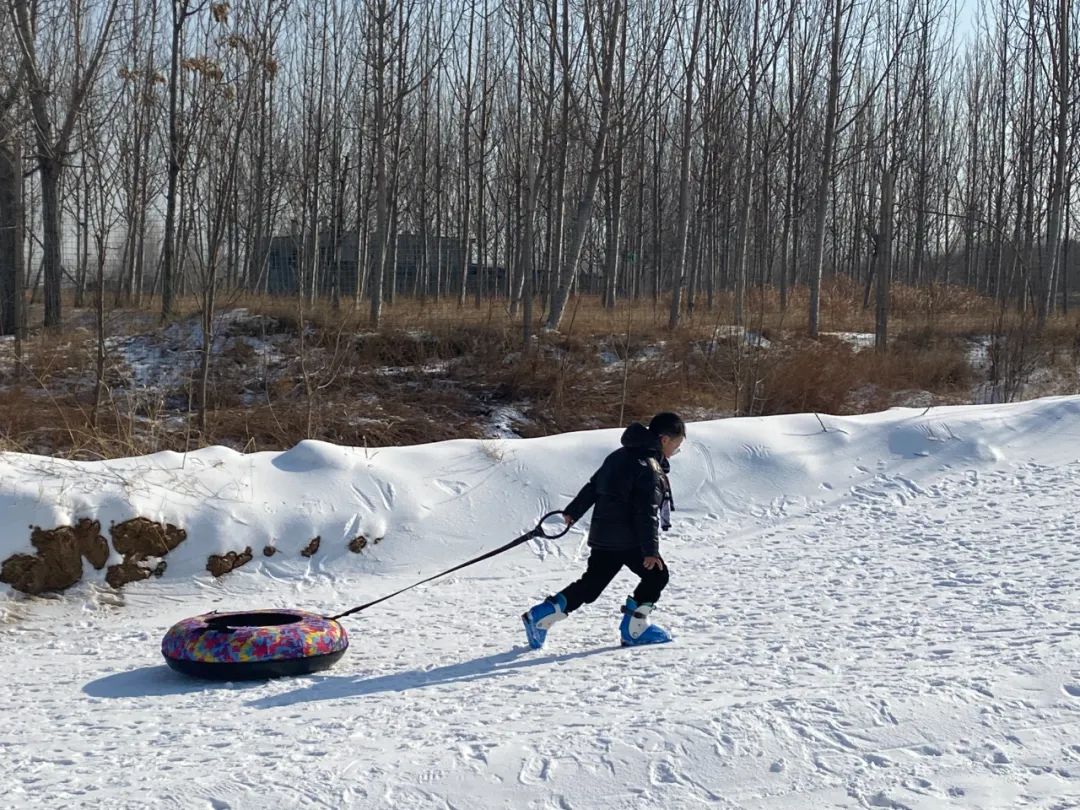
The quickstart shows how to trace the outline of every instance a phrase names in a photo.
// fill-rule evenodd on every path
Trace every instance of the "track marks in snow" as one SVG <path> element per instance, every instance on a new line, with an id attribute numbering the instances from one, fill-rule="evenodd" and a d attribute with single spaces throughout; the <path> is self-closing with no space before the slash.
<path id="1" fill-rule="evenodd" d="M 674 575 L 654 618 L 677 633 L 676 644 L 634 651 L 617 647 L 618 605 L 634 582 L 624 572 L 601 599 L 554 628 L 544 651 L 524 651 L 518 615 L 533 599 L 581 573 L 570 540 L 541 567 L 509 559 L 408 592 L 348 625 L 354 648 L 338 666 L 322 675 L 265 684 L 197 687 L 162 668 L 152 643 L 182 605 L 144 600 L 134 588 L 122 624 L 111 609 L 64 617 L 71 634 L 55 634 L 56 623 L 31 618 L 0 633 L 0 662 L 24 655 L 28 643 L 42 654 L 10 672 L 0 708 L 8 722 L 0 732 L 0 791 L 28 808 L 33 795 L 87 807 L 183 806 L 254 808 L 273 795 L 283 807 L 552 808 L 727 807 L 802 810 L 807 807 L 953 808 L 1076 805 L 1080 799 L 1080 701 L 1077 518 L 1060 506 L 1080 496 L 1080 465 L 945 471 L 933 481 L 882 472 L 828 504 L 782 498 L 759 506 L 760 531 L 720 539 L 707 512 L 680 518 L 664 547 Z M 368 580 L 305 585 L 304 603 L 351 603 L 350 589 L 372 589 Z"/>
<path id="2" fill-rule="evenodd" d="M 1054 792 L 1080 802 L 1080 754 L 1064 742 L 1080 725 L 1080 681 L 1066 677 L 1078 652 L 1076 615 L 1080 553 L 1075 543 L 1077 519 L 1060 508 L 1080 496 L 1080 464 L 1052 467 L 1028 463 L 1017 468 L 945 471 L 936 479 L 918 481 L 884 472 L 850 490 L 846 498 L 767 528 L 753 540 L 721 547 L 712 569 L 723 573 L 711 584 L 703 577 L 679 595 L 680 603 L 707 606 L 685 627 L 723 653 L 699 685 L 722 684 L 731 701 L 756 720 L 755 734 L 765 739 L 768 757 L 761 767 L 782 785 L 833 786 L 848 796 L 853 806 L 942 807 L 972 801 L 972 778 L 983 783 L 990 807 L 1010 807 L 1015 785 L 1031 785 L 1031 795 L 1042 795 L 1044 780 L 1055 779 Z M 773 795 L 777 807 L 792 807 L 774 795 L 775 785 L 756 775 L 742 783 L 760 787 L 736 794 L 751 805 Z M 754 698 L 787 691 L 791 698 L 759 702 Z"/>
<path id="3" fill-rule="evenodd" d="M 363 504 L 369 512 L 374 512 L 376 508 L 374 501 L 356 484 L 354 483 L 350 485 L 353 492 L 356 496 Z"/>

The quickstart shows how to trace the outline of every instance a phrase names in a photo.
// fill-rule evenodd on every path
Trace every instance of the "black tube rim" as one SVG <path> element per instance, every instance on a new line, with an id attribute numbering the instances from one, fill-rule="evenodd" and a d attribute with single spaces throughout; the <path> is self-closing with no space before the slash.
<path id="1" fill-rule="evenodd" d="M 164 656 L 166 662 L 170 668 L 185 675 L 206 680 L 227 681 L 250 680 L 261 680 L 309 674 L 327 669 L 343 657 L 348 647 L 330 653 L 313 656 L 285 659 L 268 659 L 243 662 L 208 662 L 174 658 Z"/>

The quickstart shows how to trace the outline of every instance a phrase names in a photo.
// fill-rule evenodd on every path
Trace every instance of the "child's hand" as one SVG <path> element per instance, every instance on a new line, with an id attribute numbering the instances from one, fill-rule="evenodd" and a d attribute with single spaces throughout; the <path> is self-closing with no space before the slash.
<path id="1" fill-rule="evenodd" d="M 660 570 L 664 570 L 664 564 L 662 560 L 659 556 L 649 556 L 644 558 L 643 564 L 646 570 L 651 570 L 658 566 Z"/>
<path id="2" fill-rule="evenodd" d="M 573 518 L 569 514 L 563 513 L 563 520 L 567 526 L 572 526 L 575 522 Z"/>

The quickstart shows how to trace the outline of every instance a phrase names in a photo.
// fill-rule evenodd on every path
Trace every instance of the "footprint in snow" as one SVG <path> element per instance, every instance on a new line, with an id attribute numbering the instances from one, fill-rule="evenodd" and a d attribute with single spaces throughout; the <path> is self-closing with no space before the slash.
<path id="1" fill-rule="evenodd" d="M 892 761 L 885 757 L 874 754 L 865 754 L 863 757 L 864 761 L 873 766 L 884 768 L 892 767 L 894 763 Z"/>
<path id="2" fill-rule="evenodd" d="M 458 480 L 440 479 L 434 479 L 432 483 L 441 490 L 447 494 L 454 496 L 458 496 L 462 495 L 468 491 L 470 487 L 466 482 Z"/>
<path id="3" fill-rule="evenodd" d="M 943 755 L 943 751 L 938 747 L 931 745 L 922 745 L 914 749 L 915 752 L 929 757 L 939 757 Z"/>
<path id="4" fill-rule="evenodd" d="M 539 757 L 534 755 L 528 757 L 521 767 L 518 777 L 518 781 L 523 785 L 537 785 L 550 779 L 552 768 L 552 761 L 546 757 Z"/>
<path id="5" fill-rule="evenodd" d="M 1074 684 L 1066 684 L 1062 686 L 1066 693 L 1073 697 L 1080 697 L 1080 685 Z"/>
<path id="6" fill-rule="evenodd" d="M 675 784 L 679 782 L 678 777 L 672 764 L 666 761 L 660 761 L 652 765 L 650 769 L 651 773 L 651 777 L 650 781 L 654 785 Z"/>
<path id="7" fill-rule="evenodd" d="M 886 808 L 889 810 L 912 810 L 909 806 L 891 798 L 883 792 L 879 792 L 869 799 L 868 803 L 871 807 L 882 808 Z"/>

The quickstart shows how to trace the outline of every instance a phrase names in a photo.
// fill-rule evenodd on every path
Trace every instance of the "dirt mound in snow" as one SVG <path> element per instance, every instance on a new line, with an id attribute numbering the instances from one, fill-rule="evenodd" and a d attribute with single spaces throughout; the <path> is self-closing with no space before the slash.
<path id="1" fill-rule="evenodd" d="M 383 537 L 376 537 L 370 542 L 365 536 L 361 535 L 356 537 L 348 543 L 348 548 L 351 552 L 360 553 L 370 544 L 368 543 L 378 544 L 382 541 Z"/>
<path id="2" fill-rule="evenodd" d="M 108 584 L 115 588 L 131 582 L 145 579 L 152 575 L 161 577 L 167 566 L 162 558 L 187 537 L 186 531 L 171 524 L 161 524 L 139 517 L 112 526 L 110 530 L 115 550 L 124 556 L 124 562 L 110 567 L 105 577 Z"/>
<path id="3" fill-rule="evenodd" d="M 82 579 L 84 557 L 98 571 L 105 566 L 110 554 L 109 543 L 101 534 L 100 521 L 82 518 L 74 526 L 61 526 L 48 530 L 32 526 L 31 543 L 37 552 L 33 554 L 15 554 L 0 563 L 0 580 L 19 591 L 34 595 L 46 592 L 64 591 Z M 113 549 L 125 559 L 119 564 L 110 566 L 106 574 L 107 584 L 117 588 L 129 582 L 141 580 L 164 572 L 166 564 L 162 558 L 186 538 L 186 531 L 170 524 L 160 524 L 141 517 L 110 526 Z"/>
<path id="4" fill-rule="evenodd" d="M 230 551 L 223 555 L 210 555 L 207 564 L 207 569 L 213 576 L 218 577 L 222 576 L 251 561 L 253 557 L 252 549 L 249 545 L 244 552 L 238 554 L 236 551 Z"/>
<path id="5" fill-rule="evenodd" d="M 16 553 L 0 563 L 0 581 L 21 592 L 33 595 L 49 592 L 62 592 L 82 580 L 84 557 L 97 571 L 105 568 L 112 550 L 123 557 L 122 562 L 108 566 L 104 580 L 113 588 L 120 588 L 129 583 L 162 576 L 167 567 L 166 556 L 187 538 L 187 531 L 174 525 L 159 523 L 141 516 L 110 526 L 111 543 L 102 535 L 100 521 L 81 518 L 74 525 L 45 529 L 32 526 L 31 543 L 36 550 L 34 554 Z M 243 550 L 209 555 L 205 569 L 216 577 L 221 577 L 252 561 L 255 551 L 249 546 Z M 360 553 L 371 544 L 379 544 L 383 538 L 368 539 L 360 534 L 346 545 L 351 552 Z M 300 551 L 301 557 L 310 558 L 320 551 L 321 537 L 315 536 Z M 281 550 L 268 544 L 261 550 L 264 557 L 271 557 Z"/>
<path id="6" fill-rule="evenodd" d="M 98 571 L 104 567 L 109 555 L 108 543 L 100 533 L 100 522 L 84 518 L 79 520 L 74 526 L 62 526 L 49 530 L 32 526 L 31 542 L 37 554 L 16 554 L 3 561 L 0 571 L 0 580 L 25 593 L 38 594 L 48 591 L 62 591 L 78 582 L 82 576 L 84 556 Z"/>

